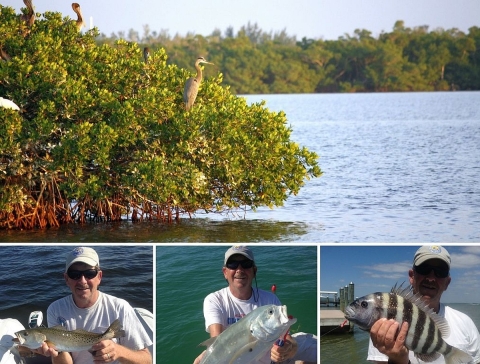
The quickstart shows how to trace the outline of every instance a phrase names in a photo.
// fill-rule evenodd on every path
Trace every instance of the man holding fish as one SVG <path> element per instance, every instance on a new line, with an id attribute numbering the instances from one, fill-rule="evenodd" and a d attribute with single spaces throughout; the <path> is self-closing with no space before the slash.
<path id="1" fill-rule="evenodd" d="M 420 247 L 415 254 L 412 268 L 408 271 L 411 288 L 394 287 L 390 293 L 377 292 L 358 299 L 346 308 L 346 318 L 355 323 L 361 328 L 370 331 L 370 342 L 367 360 L 382 363 L 398 364 L 421 363 L 449 364 L 458 363 L 480 363 L 480 340 L 479 333 L 474 323 L 468 316 L 441 303 L 441 296 L 447 289 L 451 281 L 450 273 L 451 257 L 446 248 L 436 245 Z"/>
<path id="2" fill-rule="evenodd" d="M 247 321 L 252 315 L 247 316 L 251 311 L 255 315 L 259 312 L 258 308 L 268 306 L 279 307 L 279 316 L 286 316 L 286 307 L 281 308 L 281 303 L 275 294 L 257 288 L 253 290 L 252 283 L 256 276 L 257 269 L 252 251 L 247 246 L 233 246 L 225 252 L 224 265 L 222 270 L 228 286 L 207 296 L 204 301 L 204 311 L 206 330 L 212 338 L 218 338 L 220 334 L 237 322 L 245 317 Z M 229 350 L 236 353 L 234 357 L 227 357 L 229 362 L 242 363 L 278 363 L 286 361 L 294 357 L 297 351 L 297 342 L 287 333 L 283 347 L 273 344 L 278 337 L 272 342 L 271 349 L 254 361 L 244 361 L 239 353 L 243 348 Z M 214 356 L 215 354 L 207 351 L 198 356 L 193 364 L 215 362 L 210 359 L 206 359 L 207 355 Z M 245 356 L 251 357 L 251 351 L 257 350 L 259 345 L 254 344 Z M 238 333 L 239 337 L 244 333 Z M 256 341 L 252 337 L 250 341 Z M 295 321 L 291 320 L 290 325 Z M 238 324 L 237 328 L 242 327 Z"/>
<path id="3" fill-rule="evenodd" d="M 148 348 L 152 343 L 148 335 L 137 317 L 133 308 L 124 300 L 104 293 L 98 290 L 102 277 L 102 271 L 100 267 L 99 258 L 95 250 L 88 247 L 80 247 L 72 250 L 67 256 L 64 277 L 66 283 L 73 294 L 53 302 L 47 309 L 47 318 L 49 327 L 48 336 L 54 332 L 63 330 L 64 334 L 41 340 L 37 347 L 42 346 L 35 352 L 52 357 L 53 364 L 72 363 L 86 364 L 91 363 L 152 363 L 152 358 Z M 93 332 L 101 333 L 99 339 L 92 338 Z M 30 340 L 31 335 L 25 335 Z"/>

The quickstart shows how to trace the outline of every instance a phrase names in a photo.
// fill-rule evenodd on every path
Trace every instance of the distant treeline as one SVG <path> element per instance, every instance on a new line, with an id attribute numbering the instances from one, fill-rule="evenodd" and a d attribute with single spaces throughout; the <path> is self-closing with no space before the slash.
<path id="1" fill-rule="evenodd" d="M 143 36 L 134 31 L 114 33 L 109 37 L 103 34 L 96 40 L 101 44 L 112 44 L 120 38 L 136 42 L 142 46 L 148 46 L 153 54 L 157 48 L 165 48 L 169 62 L 194 71 L 193 64 L 199 55 L 203 55 L 218 67 L 207 67 L 205 71 L 206 77 L 222 72 L 224 83 L 230 86 L 233 93 L 242 94 L 277 93 L 365 92 L 459 90 L 480 90 L 480 28 L 476 26 L 470 28 L 468 34 L 457 29 L 428 31 L 428 26 L 406 28 L 403 21 L 396 21 L 392 32 L 380 34 L 376 39 L 369 30 L 355 30 L 354 35 L 346 35 L 335 40 L 307 39 L 297 40 L 295 36 L 289 36 L 285 30 L 277 33 L 266 33 L 255 24 L 244 25 L 235 35 L 232 27 L 223 32 L 216 30 L 209 36 L 191 34 L 171 37 L 167 31 L 156 32 L 144 25 Z"/>

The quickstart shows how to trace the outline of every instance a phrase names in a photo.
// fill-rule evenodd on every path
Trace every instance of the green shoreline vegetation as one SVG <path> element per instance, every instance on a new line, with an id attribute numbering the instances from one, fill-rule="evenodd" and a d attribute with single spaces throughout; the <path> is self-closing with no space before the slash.
<path id="1" fill-rule="evenodd" d="M 170 222 L 200 209 L 215 212 L 281 206 L 288 196 L 297 193 L 307 179 L 322 175 L 316 154 L 290 140 L 291 131 L 284 112 L 270 112 L 262 102 L 248 105 L 244 97 L 239 97 L 224 79 L 233 77 L 208 68 L 193 108 L 187 112 L 181 97 L 186 79 L 192 76 L 194 62 L 204 49 L 194 48 L 172 58 L 165 48 L 153 47 L 147 64 L 142 58 L 143 45 L 119 39 L 103 45 L 97 29 L 79 32 L 75 21 L 57 12 L 32 15 L 22 8 L 23 14 L 16 14 L 13 8 L 0 6 L 0 96 L 14 102 L 20 110 L 0 107 L 0 229 L 28 229 L 54 227 L 66 223 L 82 223 L 88 221 L 119 221 L 127 215 L 132 221 L 155 220 Z M 177 58 L 185 56 L 183 65 L 175 63 Z"/>
<path id="2" fill-rule="evenodd" d="M 103 34 L 96 39 L 101 44 L 112 44 L 122 37 L 153 49 L 164 49 L 169 56 L 168 62 L 187 69 L 191 69 L 191 60 L 201 54 L 217 65 L 217 69 L 207 69 L 205 74 L 210 75 L 220 72 L 224 75 L 223 80 L 234 94 L 305 93 L 342 92 L 433 91 L 458 90 L 480 90 L 480 28 L 476 26 L 469 28 L 468 35 L 457 29 L 428 31 L 428 26 L 409 28 L 400 20 L 395 23 L 391 32 L 381 33 L 376 39 L 369 30 L 355 30 L 353 35 L 346 35 L 335 40 L 308 39 L 304 37 L 299 41 L 284 30 L 273 34 L 261 30 L 257 24 L 248 24 L 235 33 L 231 26 L 223 33 L 217 29 L 208 36 L 191 34 L 170 36 L 165 30 L 159 32 L 151 31 L 149 26 L 145 24 L 142 35 L 132 29 L 126 34 L 122 32 L 108 36 Z"/>

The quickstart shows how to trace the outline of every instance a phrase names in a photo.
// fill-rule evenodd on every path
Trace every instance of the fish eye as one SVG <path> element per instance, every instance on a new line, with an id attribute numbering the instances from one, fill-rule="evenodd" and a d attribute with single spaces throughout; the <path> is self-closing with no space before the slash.
<path id="1" fill-rule="evenodd" d="M 367 308 L 368 306 L 368 302 L 366 301 L 362 301 L 361 304 L 362 309 L 363 308 Z"/>

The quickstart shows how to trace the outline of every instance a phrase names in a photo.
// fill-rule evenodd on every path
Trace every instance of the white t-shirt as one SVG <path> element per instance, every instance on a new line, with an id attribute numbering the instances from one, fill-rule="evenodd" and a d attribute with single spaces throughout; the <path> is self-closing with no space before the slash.
<path id="1" fill-rule="evenodd" d="M 125 332 L 125 337 L 112 339 L 117 343 L 133 350 L 140 350 L 146 348 L 152 344 L 151 340 L 136 315 L 134 310 L 127 301 L 101 292 L 99 292 L 99 296 L 97 301 L 92 307 L 86 308 L 79 308 L 75 305 L 72 295 L 67 296 L 52 303 L 47 310 L 47 321 L 49 327 L 60 325 L 65 326 L 68 331 L 82 329 L 90 332 L 101 333 L 105 332 L 110 325 L 117 319 L 119 319 Z M 87 351 L 71 352 L 74 363 L 78 363 L 82 364 L 93 363 L 93 358 L 91 353 Z"/>
<path id="2" fill-rule="evenodd" d="M 253 310 L 258 307 L 270 304 L 281 305 L 281 304 L 277 296 L 273 293 L 258 289 L 258 295 L 256 288 L 252 292 L 252 296 L 247 300 L 241 300 L 233 296 L 228 286 L 218 291 L 212 293 L 207 296 L 204 301 L 204 312 L 206 331 L 209 332 L 209 326 L 213 324 L 222 324 L 224 329 L 236 322 Z"/>
<path id="3" fill-rule="evenodd" d="M 471 318 L 461 312 L 444 305 L 440 303 L 440 310 L 438 315 L 445 318 L 449 325 L 450 329 L 450 335 L 445 340 L 448 344 L 469 353 L 474 359 L 471 363 L 476 363 L 480 362 L 480 336 L 477 328 Z M 388 357 L 379 352 L 373 345 L 373 344 L 370 338 L 367 360 L 372 361 L 388 361 Z M 414 353 L 410 350 L 409 357 L 412 364 L 421 363 L 426 363 L 415 357 Z M 445 364 L 444 356 L 442 355 L 434 361 L 427 363 L 430 364 Z"/>
<path id="4" fill-rule="evenodd" d="M 204 301 L 204 312 L 206 331 L 209 332 L 209 326 L 213 324 L 222 324 L 224 329 L 236 322 L 253 310 L 258 307 L 270 304 L 281 305 L 280 301 L 275 294 L 259 289 L 254 289 L 249 300 L 241 300 L 233 296 L 228 286 L 218 291 L 212 293 L 207 296 Z M 270 350 L 257 363 L 265 364 L 270 364 Z"/>

